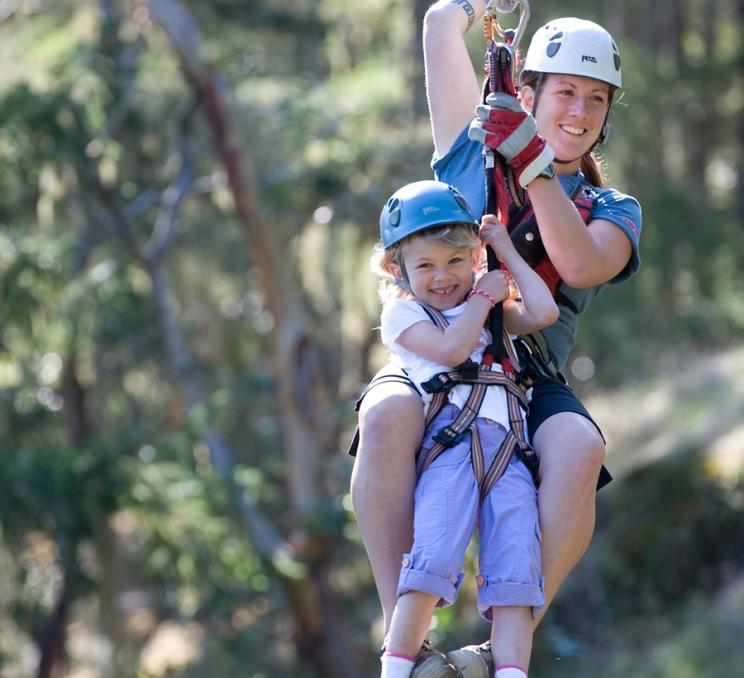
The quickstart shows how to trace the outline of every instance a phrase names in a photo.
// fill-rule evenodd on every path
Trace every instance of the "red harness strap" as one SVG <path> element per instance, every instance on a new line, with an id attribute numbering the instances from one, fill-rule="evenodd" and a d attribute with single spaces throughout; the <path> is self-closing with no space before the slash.
<path id="1" fill-rule="evenodd" d="M 561 280 L 560 275 L 551 261 L 544 247 L 533 208 L 528 199 L 520 208 L 514 203 L 510 204 L 507 228 L 516 249 L 525 260 L 540 276 L 555 296 Z M 571 197 L 571 199 L 584 222 L 588 224 L 591 219 L 596 199 L 593 194 L 586 195 L 583 186 L 579 186 Z"/>

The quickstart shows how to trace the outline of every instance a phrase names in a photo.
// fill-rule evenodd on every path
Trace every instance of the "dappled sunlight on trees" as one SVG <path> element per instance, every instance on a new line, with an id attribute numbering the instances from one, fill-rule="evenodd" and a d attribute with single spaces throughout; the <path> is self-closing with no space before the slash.
<path id="1" fill-rule="evenodd" d="M 380 610 L 347 495 L 351 461 L 344 452 L 354 428 L 353 400 L 385 356 L 378 343 L 378 300 L 368 263 L 382 201 L 403 183 L 430 176 L 431 138 L 423 100 L 419 21 L 428 3 L 375 0 L 361 5 L 329 0 L 300 0 L 290 5 L 222 0 L 65 0 L 0 3 L 0 158 L 0 429 L 5 453 L 0 492 L 0 676 L 294 676 L 375 675 Z M 727 627 L 742 611 L 742 441 L 741 334 L 744 329 L 744 195 L 741 7 L 732 0 L 669 2 L 572 4 L 575 13 L 606 22 L 621 44 L 626 93 L 614 111 L 606 159 L 613 183 L 638 197 L 644 209 L 643 267 L 630 284 L 604 291 L 582 324 L 576 351 L 575 381 L 606 431 L 618 479 L 600 498 L 601 525 L 595 543 L 538 634 L 533 675 L 594 675 L 605 657 L 607 674 L 675 677 L 713 666 L 710 675 L 728 675 L 744 660 Z M 431 635 L 447 647 L 485 639 L 485 628 L 466 590 L 461 603 L 440 613 Z M 568 9 L 559 2 L 535 4 L 531 27 Z M 476 60 L 482 47 L 478 29 L 468 39 Z M 628 663 L 638 643 L 640 667 Z"/>

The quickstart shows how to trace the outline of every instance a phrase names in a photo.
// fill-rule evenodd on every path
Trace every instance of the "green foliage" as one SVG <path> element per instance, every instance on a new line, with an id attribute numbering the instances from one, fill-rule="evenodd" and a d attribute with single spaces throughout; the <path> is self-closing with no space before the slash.
<path id="1" fill-rule="evenodd" d="M 162 31 L 125 2 L 64 2 L 42 4 L 35 14 L 10 16 L 0 27 L 5 59 L 0 86 L 0 423 L 6 455 L 0 480 L 0 630 L 0 664 L 18 669 L 67 582 L 80 624 L 109 639 L 113 670 L 130 676 L 158 622 L 198 623 L 205 631 L 200 658 L 168 675 L 302 675 L 282 588 L 235 518 L 229 489 L 215 476 L 204 434 L 217 430 L 236 452 L 236 485 L 270 517 L 283 536 L 314 544 L 308 560 L 327 573 L 345 623 L 362 642 L 374 672 L 379 639 L 370 625 L 379 614 L 374 587 L 346 495 L 351 462 L 342 455 L 354 394 L 376 366 L 377 299 L 367 263 L 382 201 L 403 183 L 430 175 L 431 142 L 428 121 L 413 111 L 413 74 L 420 57 L 409 5 L 385 0 L 352 5 L 334 0 L 303 1 L 286 7 L 267 2 L 188 2 L 202 32 L 203 50 L 223 77 L 236 139 L 253 182 L 256 214 L 274 227 L 298 282 L 325 367 L 317 388 L 333 405 L 318 413 L 328 455 L 321 460 L 322 498 L 298 520 L 287 498 L 284 427 L 270 355 L 275 325 L 264 300 L 209 131 Z M 721 2 L 710 28 L 718 39 L 706 46 L 705 3 L 621 4 L 609 18 L 596 3 L 576 2 L 535 5 L 531 26 L 562 13 L 612 21 L 621 44 L 627 93 L 615 108 L 606 159 L 612 183 L 638 197 L 644 209 L 643 268 L 630 283 L 605 290 L 583 321 L 577 351 L 591 357 L 600 368 L 584 390 L 618 383 L 632 369 L 648 372 L 671 347 L 726 347 L 744 330 L 744 287 L 739 196 L 741 139 L 733 137 L 734 121 L 741 119 L 741 35 L 734 29 L 735 3 Z M 567 596 L 536 646 L 535 675 L 598 675 L 596 658 L 581 637 L 602 648 L 608 675 L 683 676 L 704 665 L 716 676 L 735 669 L 738 647 L 728 631 L 729 609 L 722 605 L 705 617 L 705 601 L 741 572 L 741 485 L 723 488 L 709 479 L 692 450 L 685 458 L 640 471 L 613 494 L 611 515 L 602 520 L 599 557 L 579 600 Z M 194 189 L 180 209 L 177 234 L 164 266 L 177 319 L 207 399 L 190 408 L 165 358 L 149 269 L 115 233 L 117 215 L 128 219 L 138 246 L 149 241 L 161 212 L 163 192 L 178 177 L 184 148 L 193 157 Z M 460 605 L 440 612 L 433 634 L 445 647 L 480 639 L 487 633 L 466 591 Z M 590 627 L 598 619 L 642 649 L 643 670 L 634 672 L 635 652 Z M 110 670 L 68 650 L 69 672 Z M 677 43 L 663 13 L 689 11 Z M 146 601 L 134 612 L 110 602 L 134 591 Z M 143 609 L 154 617 L 144 631 L 131 631 Z M 482 44 L 475 30 L 468 43 L 477 60 Z"/>

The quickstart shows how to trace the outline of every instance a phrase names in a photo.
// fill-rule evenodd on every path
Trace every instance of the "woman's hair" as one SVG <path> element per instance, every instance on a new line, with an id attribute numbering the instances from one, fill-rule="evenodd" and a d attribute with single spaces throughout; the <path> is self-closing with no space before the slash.
<path id="1" fill-rule="evenodd" d="M 378 290 L 380 298 L 383 303 L 396 298 L 412 298 L 404 262 L 404 247 L 413 240 L 421 238 L 434 241 L 452 247 L 467 247 L 471 252 L 480 247 L 480 241 L 472 225 L 466 224 L 445 224 L 431 227 L 414 233 L 384 249 L 380 243 L 375 246 L 370 262 L 371 270 L 381 278 Z M 398 266 L 403 274 L 404 279 L 396 278 L 392 269 L 394 265 Z"/>
<path id="2" fill-rule="evenodd" d="M 590 184 L 598 188 L 602 188 L 606 186 L 606 179 L 602 164 L 602 159 L 597 151 L 591 149 L 583 155 L 580 162 L 580 169 Z M 526 86 L 530 87 L 536 93 L 541 73 L 532 71 L 523 73 L 520 88 Z M 610 85 L 609 88 L 608 111 L 610 107 L 615 88 Z"/>

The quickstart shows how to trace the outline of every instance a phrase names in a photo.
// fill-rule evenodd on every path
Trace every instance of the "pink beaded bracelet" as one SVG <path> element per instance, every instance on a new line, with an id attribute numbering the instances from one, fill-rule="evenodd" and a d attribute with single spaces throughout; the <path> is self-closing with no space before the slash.
<path id="1" fill-rule="evenodd" d="M 484 290 L 472 290 L 468 295 L 468 300 L 472 297 L 477 295 L 482 296 L 488 299 L 491 304 L 492 309 L 498 302 L 492 295 Z"/>

